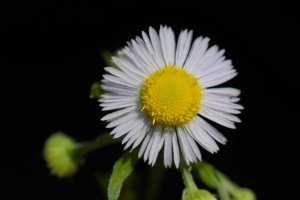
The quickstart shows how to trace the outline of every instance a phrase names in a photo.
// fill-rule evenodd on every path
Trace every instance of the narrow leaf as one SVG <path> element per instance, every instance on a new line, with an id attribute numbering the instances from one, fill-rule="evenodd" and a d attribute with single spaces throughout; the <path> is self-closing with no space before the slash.
<path id="1" fill-rule="evenodd" d="M 120 157 L 114 165 L 113 167 L 113 171 L 109 181 L 108 190 L 108 200 L 117 200 L 120 194 L 120 193 L 123 183 L 133 170 L 134 166 L 137 162 L 138 158 L 137 153 L 137 151 L 133 151 L 132 153 L 127 152 Z"/>

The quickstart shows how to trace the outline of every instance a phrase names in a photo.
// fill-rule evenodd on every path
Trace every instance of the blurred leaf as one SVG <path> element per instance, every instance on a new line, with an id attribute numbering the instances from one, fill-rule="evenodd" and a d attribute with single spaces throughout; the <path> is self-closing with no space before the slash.
<path id="1" fill-rule="evenodd" d="M 239 191 L 233 194 L 233 200 L 255 200 L 257 199 L 255 194 L 251 189 L 247 188 L 240 188 Z"/>
<path id="2" fill-rule="evenodd" d="M 204 184 L 209 187 L 215 189 L 218 187 L 219 183 L 218 174 L 216 169 L 212 165 L 205 162 L 199 162 L 197 163 L 192 165 L 194 170 L 197 173 Z"/>
<path id="3" fill-rule="evenodd" d="M 251 189 L 247 188 L 241 187 L 224 174 L 218 171 L 218 176 L 220 179 L 223 186 L 224 187 L 226 188 L 233 198 L 231 199 L 234 200 L 255 200 L 257 199 L 255 194 Z"/>
<path id="4" fill-rule="evenodd" d="M 256 198 L 255 193 L 251 190 L 247 188 L 242 188 L 239 186 L 224 174 L 215 169 L 212 165 L 205 162 L 199 162 L 195 164 L 193 164 L 193 171 L 198 175 L 197 177 L 201 179 L 204 184 L 211 188 L 216 189 L 219 195 L 221 200 L 231 200 L 231 196 L 235 200 L 256 200 Z"/>
<path id="5" fill-rule="evenodd" d="M 101 95 L 101 94 L 105 93 L 105 89 L 104 91 L 101 87 L 101 83 L 99 82 L 94 82 L 91 86 L 90 92 L 90 96 L 89 97 L 93 99 L 99 99 Z"/>
<path id="6" fill-rule="evenodd" d="M 127 152 L 120 157 L 114 165 L 112 175 L 111 175 L 108 187 L 108 199 L 111 200 L 117 200 L 120 194 L 120 193 L 123 183 L 133 170 L 134 167 L 138 160 L 137 151 L 133 151 L 132 153 Z"/>
<path id="7" fill-rule="evenodd" d="M 122 70 L 113 62 L 112 61 L 112 56 L 116 57 L 120 57 L 117 52 L 116 50 L 113 54 L 107 50 L 102 50 L 101 53 L 101 55 L 105 61 L 106 65 L 113 67 L 119 70 Z"/>
<path id="8" fill-rule="evenodd" d="M 183 190 L 182 196 L 182 200 L 217 200 L 210 192 L 202 189 L 195 190 L 191 190 L 186 188 L 186 189 Z"/>

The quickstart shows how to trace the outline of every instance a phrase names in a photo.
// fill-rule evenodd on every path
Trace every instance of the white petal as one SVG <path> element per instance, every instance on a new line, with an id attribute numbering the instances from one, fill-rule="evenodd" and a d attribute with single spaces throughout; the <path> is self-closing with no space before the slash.
<path id="1" fill-rule="evenodd" d="M 149 61 L 155 70 L 159 70 L 160 68 L 155 59 L 153 54 L 151 53 L 150 52 L 148 49 L 147 45 L 145 44 L 145 40 L 144 42 L 140 37 L 136 37 L 138 38 L 136 39 L 141 48 L 141 49 L 143 53 Z"/>
<path id="2" fill-rule="evenodd" d="M 232 103 L 236 102 L 240 100 L 240 98 L 236 98 L 222 95 L 218 94 L 210 94 L 208 93 L 202 96 L 203 100 L 205 99 L 205 101 L 215 101 L 219 102 Z"/>
<path id="3" fill-rule="evenodd" d="M 213 109 L 228 113 L 235 114 L 239 114 L 242 112 L 240 111 L 235 109 L 223 107 L 218 107 L 205 104 L 202 104 L 202 106 L 206 106 L 210 108 L 214 108 Z"/>
<path id="4" fill-rule="evenodd" d="M 230 98 L 230 102 L 232 102 L 232 103 L 240 101 L 240 98 Z"/>
<path id="5" fill-rule="evenodd" d="M 218 147 L 214 140 L 211 138 L 197 121 L 198 116 L 195 116 L 194 119 L 195 120 L 191 122 L 186 124 L 183 128 L 185 128 L 187 133 L 188 131 L 190 135 L 198 144 L 199 144 L 205 149 L 210 152 L 213 153 L 214 153 L 218 151 Z"/>
<path id="6" fill-rule="evenodd" d="M 143 159 L 144 157 L 144 163 L 147 159 L 148 160 L 150 153 L 151 148 L 155 139 L 155 136 L 157 135 L 154 134 L 155 128 L 153 128 L 152 131 L 150 130 L 152 132 L 150 140 L 148 143 L 147 147 L 145 151 L 144 155 Z"/>
<path id="7" fill-rule="evenodd" d="M 126 108 L 116 111 L 112 113 L 108 114 L 102 118 L 101 117 L 101 121 L 112 120 L 119 118 L 129 113 L 133 110 L 136 109 L 136 106 L 133 106 Z"/>
<path id="8" fill-rule="evenodd" d="M 186 130 L 184 129 L 180 127 L 180 128 L 177 129 L 181 131 L 181 133 L 177 133 L 181 135 L 182 140 L 186 146 L 187 151 L 189 152 L 190 158 L 190 162 L 193 162 L 197 160 L 194 150 L 193 150 L 188 138 L 189 136 L 188 132 L 184 131 Z M 197 149 L 197 146 L 196 147 Z"/>
<path id="9" fill-rule="evenodd" d="M 133 119 L 125 123 L 121 124 L 114 128 L 110 134 L 115 134 L 114 138 L 117 138 L 127 133 L 131 130 L 132 130 L 133 127 L 137 126 L 140 122 L 141 121 L 137 119 Z"/>
<path id="10" fill-rule="evenodd" d="M 177 45 L 176 54 L 176 58 L 175 65 L 179 67 L 182 67 L 187 57 L 188 53 L 190 49 L 191 42 L 193 33 L 193 31 L 189 31 L 188 35 L 187 32 L 187 30 L 183 31 L 182 31 L 179 37 Z"/>
<path id="11" fill-rule="evenodd" d="M 164 142 L 165 142 L 164 145 L 164 163 L 165 167 L 171 167 L 172 163 L 172 134 L 173 134 L 171 130 L 167 128 L 165 128 L 164 131 L 164 139 L 165 137 Z"/>
<path id="12" fill-rule="evenodd" d="M 152 56 L 154 59 L 156 63 L 159 67 L 164 65 L 163 64 L 163 63 L 160 57 L 154 52 L 153 47 L 151 43 L 149 38 L 145 32 L 142 32 L 142 36 L 147 48 L 149 52 Z"/>
<path id="13" fill-rule="evenodd" d="M 199 160 L 201 160 L 201 154 L 199 149 L 197 145 L 194 140 L 189 133 L 186 133 L 187 138 L 190 145 L 191 149 L 194 153 L 198 159 Z M 196 160 L 197 159 L 193 160 L 196 161 Z"/>
<path id="14" fill-rule="evenodd" d="M 133 78 L 127 74 L 123 72 L 112 67 L 105 67 L 104 69 L 110 73 L 122 79 L 123 79 L 128 82 L 132 84 L 133 85 L 139 85 L 140 83 L 141 82 L 137 80 L 140 80 L 137 78 Z"/>
<path id="15" fill-rule="evenodd" d="M 202 84 L 205 88 L 207 86 L 204 86 L 206 83 L 214 80 L 217 80 L 226 76 L 230 74 L 232 74 L 236 73 L 236 70 L 235 69 L 231 69 L 229 70 L 225 70 L 221 72 L 217 73 L 214 73 L 200 78 L 201 82 L 201 86 Z"/>
<path id="16" fill-rule="evenodd" d="M 146 148 L 149 142 L 153 132 L 153 129 L 150 129 L 148 133 L 147 133 L 145 138 L 139 151 L 138 157 L 140 158 L 143 155 Z"/>
<path id="17" fill-rule="evenodd" d="M 201 102 L 201 104 L 206 105 L 209 107 L 213 108 L 217 108 L 215 109 L 222 107 L 236 109 L 243 109 L 245 108 L 241 105 L 235 103 L 229 102 L 213 101 L 214 100 L 203 99 Z"/>
<path id="18" fill-rule="evenodd" d="M 146 66 L 146 64 L 142 61 L 138 55 L 127 47 L 124 48 L 126 49 L 123 49 L 121 56 L 133 65 L 131 66 L 135 66 L 138 70 L 141 70 L 144 74 L 145 75 L 150 75 L 151 73 L 150 69 Z"/>
<path id="19" fill-rule="evenodd" d="M 203 110 L 200 110 L 198 113 L 203 116 L 219 124 L 229 128 L 234 129 L 236 128 L 233 122 L 230 121 L 226 119 L 222 118 L 216 116 L 211 113 L 204 112 Z"/>
<path id="20" fill-rule="evenodd" d="M 137 102 L 136 99 L 129 100 L 119 99 L 118 100 L 114 99 L 115 100 L 106 101 L 100 104 L 100 106 L 104 107 L 109 106 L 118 106 L 130 103 L 135 103 Z"/>
<path id="21" fill-rule="evenodd" d="M 122 95 L 137 95 L 137 91 L 128 89 L 125 87 L 120 86 L 120 88 L 118 88 L 114 86 L 112 86 L 102 85 L 102 88 L 107 91 L 113 93 L 114 93 Z"/>
<path id="22" fill-rule="evenodd" d="M 112 88 L 109 90 L 116 91 L 114 90 L 119 91 L 117 90 L 115 89 L 121 89 L 123 90 L 134 91 L 136 94 L 140 84 L 136 85 L 122 84 L 116 83 L 111 81 L 105 80 L 107 79 L 103 79 L 101 80 L 102 84 L 101 86 L 104 90 L 104 87 L 108 88 Z"/>
<path id="23" fill-rule="evenodd" d="M 140 78 L 144 75 L 143 72 L 135 67 L 129 62 L 125 59 L 121 59 L 116 57 L 112 57 L 113 62 L 118 66 L 127 74 L 134 79 L 139 80 L 137 81 L 141 81 L 142 78 Z"/>
<path id="24" fill-rule="evenodd" d="M 155 152 L 155 153 L 154 157 L 152 161 L 152 165 L 153 167 L 157 159 L 158 154 L 162 147 L 164 143 L 164 138 L 162 137 L 161 136 L 159 144 Z"/>
<path id="25" fill-rule="evenodd" d="M 124 123 L 132 119 L 135 119 L 138 115 L 138 113 L 136 111 L 132 111 L 130 112 L 126 115 L 117 119 L 113 121 L 108 124 L 107 124 L 106 128 L 111 128 L 123 123 Z"/>
<path id="26" fill-rule="evenodd" d="M 200 57 L 194 65 L 193 70 L 190 72 L 194 72 L 193 73 L 198 71 L 199 72 L 204 71 L 207 67 L 206 62 L 208 62 L 211 58 L 215 57 L 214 56 L 217 52 L 219 48 L 219 47 L 215 45 L 213 46 L 208 49 L 207 50 L 204 54 L 204 55 Z"/>
<path id="27" fill-rule="evenodd" d="M 126 97 L 124 98 L 129 97 L 136 97 L 136 95 L 127 94 L 125 95 L 113 93 L 103 93 L 105 94 L 101 94 L 101 98 L 110 99 L 122 98 Z"/>
<path id="28" fill-rule="evenodd" d="M 141 131 L 141 130 L 144 126 L 146 124 L 142 123 L 144 122 L 140 120 L 138 124 L 135 125 L 137 126 L 131 126 L 131 130 L 127 133 L 125 137 L 122 141 L 122 144 L 126 143 L 129 139 L 131 139 L 134 135 L 138 135 Z"/>
<path id="29" fill-rule="evenodd" d="M 153 137 L 154 137 L 152 146 L 151 147 L 149 155 L 149 164 L 152 164 L 153 159 L 154 160 L 156 149 L 158 148 L 161 138 L 161 134 L 162 130 L 161 126 L 156 126 L 155 128 Z"/>
<path id="30" fill-rule="evenodd" d="M 177 169 L 179 166 L 180 161 L 179 150 L 177 139 L 177 133 L 174 131 L 172 134 L 172 142 L 173 150 L 174 162 Z"/>
<path id="31" fill-rule="evenodd" d="M 127 96 L 129 97 L 117 98 L 112 98 L 108 99 L 104 98 L 100 99 L 99 102 L 107 103 L 111 103 L 126 102 L 137 102 L 137 97 Z"/>
<path id="32" fill-rule="evenodd" d="M 218 47 L 217 46 L 213 46 L 213 47 L 209 49 L 206 53 L 208 55 L 205 55 L 206 58 L 201 61 L 203 62 L 197 63 L 195 70 L 198 74 L 203 74 L 203 72 L 210 68 L 212 64 L 217 63 L 225 58 L 221 56 L 224 54 L 225 50 L 218 51 Z"/>
<path id="33" fill-rule="evenodd" d="M 136 148 L 141 142 L 144 138 L 150 129 L 151 127 L 151 122 L 149 125 L 145 124 L 145 125 L 141 131 L 143 133 L 137 138 L 132 147 L 132 149 Z"/>
<path id="34" fill-rule="evenodd" d="M 224 144 L 228 141 L 227 140 L 221 133 L 208 123 L 200 117 L 199 116 L 199 121 L 201 125 L 209 135 L 213 137 L 214 139 L 223 144 Z"/>
<path id="35" fill-rule="evenodd" d="M 139 128 L 135 131 L 135 133 L 130 135 L 133 135 L 131 136 L 129 141 L 126 144 L 124 148 L 124 150 L 128 148 L 132 143 L 137 141 L 138 139 L 140 140 L 139 144 L 144 137 L 147 131 L 146 131 L 148 127 L 143 123 L 141 123 L 141 126 L 135 126 Z M 123 138 L 122 144 L 124 143 L 125 139 L 126 138 L 127 141 L 128 139 L 126 137 L 131 133 L 130 131 L 125 137 L 124 140 Z M 134 148 L 133 146 L 132 150 Z M 142 139 L 139 139 L 140 138 Z"/>
<path id="36" fill-rule="evenodd" d="M 206 37 L 207 38 L 198 37 L 194 42 L 192 46 L 191 50 L 189 53 L 188 57 L 184 66 L 189 72 L 194 72 L 194 68 L 195 69 L 197 64 L 200 63 L 203 58 L 204 60 L 204 55 L 206 50 L 208 46 L 208 43 L 210 39 Z"/>
<path id="37" fill-rule="evenodd" d="M 128 47 L 125 47 L 124 51 L 128 52 L 127 55 L 130 56 L 131 60 L 133 60 L 135 64 L 138 68 L 142 69 L 142 71 L 147 71 L 151 72 L 151 70 L 148 65 L 139 55 L 137 51 L 137 49 L 135 49 L 133 45 L 129 42 L 127 42 Z M 132 56 L 131 54 L 132 52 Z"/>
<path id="38" fill-rule="evenodd" d="M 202 86 L 208 88 L 206 87 L 211 87 L 216 86 L 225 82 L 231 79 L 237 75 L 237 73 L 235 72 L 233 72 L 229 74 L 220 78 L 215 79 L 205 83 L 206 84 L 201 84 Z"/>
<path id="39" fill-rule="evenodd" d="M 130 87 L 136 87 L 136 85 L 126 81 L 126 80 L 119 78 L 118 77 L 107 74 L 103 75 L 103 77 L 106 78 L 104 79 L 114 83 L 127 86 Z"/>
<path id="40" fill-rule="evenodd" d="M 185 160 L 187 165 L 189 165 L 190 161 L 194 160 L 193 159 L 193 155 L 189 150 L 188 145 L 185 139 L 185 135 L 183 131 L 182 131 L 180 127 L 177 128 L 178 134 L 178 139 L 180 146 L 181 151 L 183 156 Z"/>
<path id="41" fill-rule="evenodd" d="M 215 110 L 204 106 L 202 108 L 204 112 L 210 113 L 210 114 L 220 118 L 224 118 L 231 121 L 239 123 L 242 121 L 237 117 L 228 113 L 227 113 L 220 111 Z"/>
<path id="42" fill-rule="evenodd" d="M 216 73 L 220 73 L 218 72 L 221 71 L 225 68 L 231 69 L 233 68 L 231 60 L 225 60 L 224 62 L 225 57 L 222 57 L 218 60 L 205 70 L 199 74 L 199 77 L 204 77 L 210 74 Z"/>
<path id="43" fill-rule="evenodd" d="M 159 36 L 158 35 L 156 31 L 151 27 L 149 27 L 149 32 L 151 40 L 152 46 L 153 44 L 154 53 L 157 59 L 158 59 L 157 62 L 160 68 L 161 67 L 162 67 L 166 65 L 166 63 L 164 61 L 161 47 L 160 42 Z"/>
<path id="44" fill-rule="evenodd" d="M 226 87 L 224 88 L 210 88 L 202 91 L 202 93 L 213 93 L 220 94 L 228 96 L 236 96 L 240 95 L 240 90 L 235 88 Z"/>
<path id="45" fill-rule="evenodd" d="M 120 109 L 128 107 L 134 106 L 137 104 L 134 102 L 130 103 L 122 104 L 111 106 L 107 106 L 103 107 L 102 111 L 113 110 Z M 103 106 L 103 104 L 99 104 L 102 106 Z"/>
<path id="46" fill-rule="evenodd" d="M 151 43 L 149 38 L 145 32 L 143 30 L 142 32 L 142 36 L 145 43 L 148 51 L 149 51 L 150 54 L 154 56 L 154 51 Z"/>
<path id="47" fill-rule="evenodd" d="M 168 61 L 172 63 L 173 65 L 175 62 L 175 48 L 176 50 L 175 46 L 176 44 L 175 39 L 175 35 L 172 29 L 170 28 L 172 27 L 168 27 L 168 46 L 167 44 L 168 49 L 169 57 Z"/>
<path id="48" fill-rule="evenodd" d="M 140 57 L 147 65 L 149 69 L 152 69 L 149 71 L 153 72 L 156 71 L 158 67 L 154 60 L 153 59 L 149 54 L 148 52 L 143 45 L 145 45 L 141 39 L 139 38 L 137 38 L 137 39 L 139 43 L 139 45 L 136 41 L 132 40 L 132 44 L 136 50 L 136 52 Z"/>

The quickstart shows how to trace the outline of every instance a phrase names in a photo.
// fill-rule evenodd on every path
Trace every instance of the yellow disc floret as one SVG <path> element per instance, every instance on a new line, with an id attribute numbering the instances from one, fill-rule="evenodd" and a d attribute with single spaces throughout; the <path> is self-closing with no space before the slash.
<path id="1" fill-rule="evenodd" d="M 201 92 L 202 89 L 199 84 L 196 78 L 184 69 L 182 68 L 178 68 L 172 65 L 164 67 L 150 75 L 145 81 L 142 86 L 140 93 L 140 99 L 142 106 L 142 111 L 145 111 L 152 120 L 153 124 L 159 124 L 165 127 L 171 127 L 181 125 L 191 120 L 195 115 L 200 108 Z"/>

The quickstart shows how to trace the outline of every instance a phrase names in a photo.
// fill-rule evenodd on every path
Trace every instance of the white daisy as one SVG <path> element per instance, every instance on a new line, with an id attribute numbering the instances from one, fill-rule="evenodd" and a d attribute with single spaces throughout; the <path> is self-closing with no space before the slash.
<path id="1" fill-rule="evenodd" d="M 238 114 L 243 107 L 236 103 L 239 99 L 240 90 L 232 88 L 210 88 L 232 79 L 237 73 L 230 60 L 225 60 L 223 49 L 219 51 L 217 46 L 208 47 L 209 38 L 197 37 L 191 48 L 192 32 L 185 30 L 180 33 L 176 47 L 174 32 L 171 27 L 160 27 L 159 34 L 150 26 L 149 31 L 150 38 L 142 31 L 142 38 L 138 37 L 126 46 L 122 51 L 118 52 L 121 58 L 112 57 L 113 62 L 123 71 L 110 67 L 104 68 L 109 74 L 103 75 L 102 88 L 109 92 L 102 95 L 100 101 L 104 111 L 111 110 L 117 110 L 100 119 L 109 122 L 107 128 L 114 128 L 111 133 L 117 138 L 124 135 L 123 144 L 126 143 L 124 150 L 131 146 L 135 148 L 141 144 L 138 156 L 148 160 L 149 164 L 154 165 L 160 150 L 164 145 L 164 164 L 167 168 L 172 166 L 172 157 L 177 168 L 180 162 L 180 151 L 187 164 L 202 159 L 197 143 L 211 153 L 217 152 L 219 148 L 215 141 L 225 144 L 226 138 L 202 118 L 206 118 L 229 128 L 235 128 L 234 123 L 241 120 L 232 114 Z"/>

